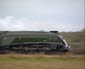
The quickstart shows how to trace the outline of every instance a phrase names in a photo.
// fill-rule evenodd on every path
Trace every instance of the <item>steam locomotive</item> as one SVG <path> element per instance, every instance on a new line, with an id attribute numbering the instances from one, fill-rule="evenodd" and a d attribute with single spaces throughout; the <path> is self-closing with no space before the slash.
<path id="1" fill-rule="evenodd" d="M 8 53 L 16 53 L 31 54 L 39 53 L 50 54 L 57 54 L 55 53 L 60 52 L 64 53 L 70 50 L 70 47 L 60 34 L 58 31 L 52 31 L 48 32 L 42 31 L 8 31 L 4 32 L 0 32 L 3 34 L 0 36 L 1 40 L 0 38 L 1 42 L 0 43 L 1 43 L 0 48 L 0 52 L 1 54 Z"/>

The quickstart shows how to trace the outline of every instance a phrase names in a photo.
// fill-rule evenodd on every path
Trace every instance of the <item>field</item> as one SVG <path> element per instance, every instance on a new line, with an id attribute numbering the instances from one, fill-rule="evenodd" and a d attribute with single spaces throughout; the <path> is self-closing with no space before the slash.
<path id="1" fill-rule="evenodd" d="M 0 69 L 84 69 L 84 65 L 85 61 L 84 63 L 85 59 L 84 61 L 84 55 L 77 55 L 69 54 L 71 55 L 66 54 L 56 55 L 44 55 L 40 54 L 32 55 L 26 55 L 22 54 L 24 55 L 18 54 L 7 54 L 3 55 L 0 55 Z"/>

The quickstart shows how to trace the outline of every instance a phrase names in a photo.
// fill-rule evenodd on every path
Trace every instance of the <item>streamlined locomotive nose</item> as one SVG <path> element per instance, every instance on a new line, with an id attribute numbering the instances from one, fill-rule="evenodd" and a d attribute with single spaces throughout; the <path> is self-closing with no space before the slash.
<path id="1" fill-rule="evenodd" d="M 67 45 L 69 44 L 65 41 L 67 40 L 64 40 L 64 39 L 61 35 L 57 34 L 56 35 L 61 41 L 64 46 L 64 51 L 70 51 L 71 50 L 70 45 Z"/>

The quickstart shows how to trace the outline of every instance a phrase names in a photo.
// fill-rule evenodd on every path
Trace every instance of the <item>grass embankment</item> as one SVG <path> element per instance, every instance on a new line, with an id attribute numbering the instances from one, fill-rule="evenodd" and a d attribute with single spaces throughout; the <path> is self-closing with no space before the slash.
<path id="1" fill-rule="evenodd" d="M 85 32 L 81 32 L 83 31 L 79 32 L 61 32 L 61 34 L 71 47 L 73 55 L 74 54 L 85 54 Z"/>
<path id="2" fill-rule="evenodd" d="M 81 43 L 85 41 L 85 37 L 84 39 L 85 35 L 85 32 L 61 32 L 61 34 L 68 43 Z"/>
<path id="3" fill-rule="evenodd" d="M 17 55 L 13 54 L 15 55 L 9 54 L 7 55 L 1 55 L 0 58 L 0 68 L 3 69 L 84 69 L 84 56 L 80 55 Z"/>

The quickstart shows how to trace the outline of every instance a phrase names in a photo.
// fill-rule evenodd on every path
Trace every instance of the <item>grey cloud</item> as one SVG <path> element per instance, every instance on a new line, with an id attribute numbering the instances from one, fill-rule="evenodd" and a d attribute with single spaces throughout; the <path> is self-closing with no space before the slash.
<path id="1" fill-rule="evenodd" d="M 36 21 L 29 20 L 26 18 L 20 18 L 22 19 L 18 18 L 12 16 L 8 16 L 4 18 L 0 18 L 0 31 L 24 31 L 22 30 L 27 31 L 38 31 L 43 30 L 48 31 L 52 30 L 65 31 L 76 31 L 80 29 L 80 26 L 75 26 L 75 24 L 65 24 L 67 25 L 63 24 L 57 24 L 56 21 L 40 21 L 34 20 Z M 73 27 L 74 26 L 76 27 Z"/>

